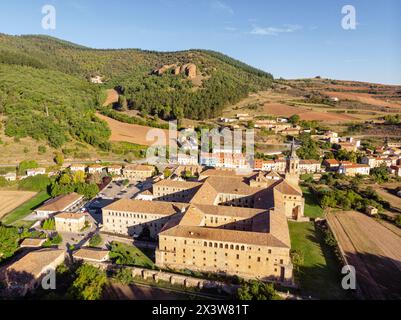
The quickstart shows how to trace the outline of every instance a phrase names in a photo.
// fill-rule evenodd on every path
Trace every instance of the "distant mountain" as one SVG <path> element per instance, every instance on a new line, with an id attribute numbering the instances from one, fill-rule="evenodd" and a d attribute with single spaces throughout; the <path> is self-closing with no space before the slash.
<path id="1" fill-rule="evenodd" d="M 6 115 L 5 130 L 7 135 L 19 137 L 30 136 L 40 140 L 45 138 L 53 147 L 58 147 L 71 137 L 107 149 L 107 125 L 99 121 L 93 116 L 96 109 L 101 107 L 100 102 L 104 89 L 118 87 L 127 100 L 129 108 L 137 109 L 145 116 L 157 116 L 164 119 L 178 118 L 205 119 L 219 116 L 225 106 L 238 102 L 253 92 L 266 89 L 272 86 L 273 79 L 272 75 L 217 52 L 204 50 L 192 50 L 176 52 L 164 52 L 146 51 L 137 49 L 101 50 L 89 48 L 47 36 L 36 35 L 14 36 L 0 34 L 0 113 Z M 105 80 L 103 85 L 92 85 L 89 80 L 95 76 L 100 76 Z M 158 75 L 151 72 L 164 66 L 164 72 Z M 186 71 L 180 72 L 176 70 L 189 65 L 192 66 Z M 31 125 L 28 119 L 35 119 L 35 126 Z"/>

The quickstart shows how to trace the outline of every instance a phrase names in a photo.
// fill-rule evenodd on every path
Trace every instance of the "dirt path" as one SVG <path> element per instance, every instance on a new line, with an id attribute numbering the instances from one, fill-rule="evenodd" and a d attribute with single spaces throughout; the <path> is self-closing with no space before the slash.
<path id="1" fill-rule="evenodd" d="M 327 218 L 330 225 L 348 263 L 356 268 L 357 284 L 363 297 L 367 299 L 399 299 L 401 296 L 401 238 L 395 233 L 385 226 L 377 222 L 372 218 L 357 212 L 338 212 L 328 214 Z"/>
<path id="2" fill-rule="evenodd" d="M 116 90 L 112 89 L 108 89 L 107 92 L 107 96 L 106 100 L 103 105 L 104 106 L 108 106 L 114 103 L 118 102 L 119 96 L 118 92 Z"/>

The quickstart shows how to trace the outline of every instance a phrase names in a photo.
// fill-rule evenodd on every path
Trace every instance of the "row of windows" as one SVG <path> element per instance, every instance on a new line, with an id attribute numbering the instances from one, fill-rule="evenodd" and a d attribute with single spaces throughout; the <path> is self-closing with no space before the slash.
<path id="1" fill-rule="evenodd" d="M 215 242 L 210 242 L 204 241 L 203 244 L 204 247 L 217 248 L 229 250 L 244 251 L 252 251 L 252 247 L 242 245 L 226 244 Z M 184 240 L 184 245 L 188 244 L 188 240 Z M 269 249 L 268 248 L 268 253 L 271 254 L 273 250 Z M 258 250 L 256 251 L 260 252 L 262 248 L 257 248 Z M 164 237 L 163 240 L 167 242 L 167 238 Z M 176 238 L 174 238 L 174 242 L 178 242 Z M 193 241 L 193 244 L 195 244 L 195 241 Z M 173 249 L 175 252 L 175 247 Z"/>
<path id="2" fill-rule="evenodd" d="M 133 218 L 142 219 L 153 220 L 160 219 L 160 216 L 146 214 L 128 213 L 120 212 L 109 212 L 109 216 L 121 217 L 126 218 Z"/>

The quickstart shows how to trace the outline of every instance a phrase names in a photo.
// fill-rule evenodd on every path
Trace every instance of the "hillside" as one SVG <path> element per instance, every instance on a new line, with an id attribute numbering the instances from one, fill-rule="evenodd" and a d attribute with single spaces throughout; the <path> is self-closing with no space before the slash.
<path id="1" fill-rule="evenodd" d="M 45 36 L 11 36 L 0 34 L 0 115 L 4 120 L 4 131 L 7 136 L 19 138 L 28 136 L 40 141 L 44 140 L 52 147 L 59 148 L 71 139 L 87 143 L 105 150 L 110 148 L 107 140 L 110 133 L 106 124 L 95 117 L 95 112 L 103 103 L 105 89 L 119 87 L 127 102 L 128 107 L 139 111 L 143 118 L 152 117 L 165 119 L 182 118 L 201 120 L 219 116 L 225 106 L 239 102 L 251 93 L 271 87 L 273 79 L 271 75 L 217 52 L 201 50 L 193 50 L 178 52 L 156 52 L 133 49 L 115 50 L 95 50 L 57 39 Z M 160 75 L 151 74 L 153 70 L 168 65 L 184 66 L 189 64 L 195 65 L 196 70 L 191 79 L 184 74 L 175 74 L 170 70 Z M 105 84 L 99 85 L 91 84 L 89 80 L 93 76 L 102 76 Z"/>

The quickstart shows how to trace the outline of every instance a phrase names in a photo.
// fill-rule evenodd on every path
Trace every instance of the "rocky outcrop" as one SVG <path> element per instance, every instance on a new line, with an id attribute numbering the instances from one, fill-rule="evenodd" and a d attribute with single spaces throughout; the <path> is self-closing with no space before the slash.
<path id="1" fill-rule="evenodd" d="M 196 78 L 197 74 L 197 67 L 194 63 L 189 63 L 184 65 L 180 66 L 177 64 L 165 65 L 157 69 L 154 69 L 152 72 L 153 75 L 162 75 L 172 69 L 171 73 L 174 75 L 185 74 L 189 79 L 193 79 Z"/>
<path id="2" fill-rule="evenodd" d="M 195 64 L 189 63 L 190 64 L 183 65 L 181 68 L 181 73 L 185 73 L 186 76 L 191 79 L 195 78 L 197 75 L 197 68 Z"/>

